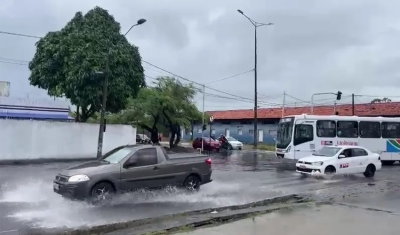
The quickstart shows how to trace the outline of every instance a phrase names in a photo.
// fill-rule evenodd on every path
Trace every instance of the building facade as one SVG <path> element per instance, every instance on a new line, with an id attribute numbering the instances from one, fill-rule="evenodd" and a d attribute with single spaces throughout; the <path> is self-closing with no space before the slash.
<path id="1" fill-rule="evenodd" d="M 74 119 L 69 116 L 69 108 L 68 103 L 60 101 L 47 99 L 38 99 L 20 98 L 4 97 L 0 97 L 0 119 L 23 119 L 42 120 L 65 121 L 73 121 Z"/>
<path id="2" fill-rule="evenodd" d="M 190 130 L 182 130 L 182 136 L 184 140 L 190 140 L 201 137 L 202 135 L 206 137 L 210 136 L 210 128 L 213 136 L 217 137 L 223 135 L 232 137 L 244 143 L 254 143 L 254 114 L 253 110 L 228 110 L 226 111 L 211 111 L 206 113 L 213 116 L 214 120 L 211 126 L 207 123 L 207 129 L 203 132 L 201 123 L 194 123 Z M 266 108 L 258 109 L 257 135 L 258 142 L 268 144 L 274 144 L 277 133 L 277 128 L 279 121 L 282 116 L 307 114 L 322 115 L 330 115 L 353 116 L 353 108 L 351 104 L 344 104 L 333 106 L 314 106 L 312 114 L 310 107 L 300 107 L 274 108 Z M 400 117 L 400 102 L 389 102 L 387 103 L 373 103 L 358 104 L 354 105 L 354 115 L 359 116 L 365 116 Z"/>

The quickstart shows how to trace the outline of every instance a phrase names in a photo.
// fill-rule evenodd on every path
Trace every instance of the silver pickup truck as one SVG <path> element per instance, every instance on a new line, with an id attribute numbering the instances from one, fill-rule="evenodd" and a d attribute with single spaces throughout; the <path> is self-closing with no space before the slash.
<path id="1" fill-rule="evenodd" d="M 152 189 L 161 188 L 169 186 L 180 186 L 192 191 L 199 190 L 201 185 L 211 182 L 211 159 L 205 155 L 185 154 L 167 154 L 167 151 L 162 146 L 142 145 L 128 145 L 118 147 L 105 154 L 102 158 L 94 161 L 87 162 L 63 171 L 56 176 L 53 185 L 54 192 L 66 197 L 75 199 L 97 201 L 106 199 L 114 193 L 130 191 L 140 189 Z"/>

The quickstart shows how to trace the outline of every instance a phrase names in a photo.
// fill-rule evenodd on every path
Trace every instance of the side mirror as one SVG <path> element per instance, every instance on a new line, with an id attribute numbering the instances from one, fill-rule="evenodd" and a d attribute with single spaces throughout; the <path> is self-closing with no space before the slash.
<path id="1" fill-rule="evenodd" d="M 345 158 L 345 155 L 341 154 L 337 157 L 340 158 L 338 159 Z"/>

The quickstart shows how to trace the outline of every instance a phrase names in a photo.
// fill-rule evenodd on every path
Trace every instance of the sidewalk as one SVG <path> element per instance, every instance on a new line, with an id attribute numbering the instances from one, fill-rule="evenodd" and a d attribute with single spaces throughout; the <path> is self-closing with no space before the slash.
<path id="1" fill-rule="evenodd" d="M 397 224 L 399 217 L 392 214 L 379 211 L 375 211 L 336 205 L 325 205 L 321 206 L 300 210 L 295 210 L 290 212 L 286 211 L 277 212 L 238 221 L 214 227 L 204 228 L 188 232 L 176 233 L 182 235 L 265 235 L 281 235 L 285 234 L 296 235 L 312 235 L 363 234 L 373 234 L 390 235 L 399 234 Z"/>

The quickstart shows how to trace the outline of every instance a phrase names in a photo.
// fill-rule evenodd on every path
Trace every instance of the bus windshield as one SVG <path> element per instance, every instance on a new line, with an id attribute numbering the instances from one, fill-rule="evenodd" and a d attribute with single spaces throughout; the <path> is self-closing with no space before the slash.
<path id="1" fill-rule="evenodd" d="M 282 118 L 278 126 L 276 142 L 276 147 L 284 149 L 285 148 L 289 145 L 292 139 L 292 137 L 294 118 L 292 117 L 288 118 Z"/>

